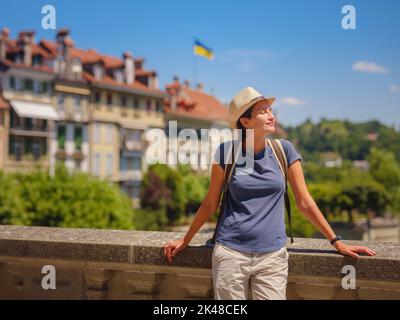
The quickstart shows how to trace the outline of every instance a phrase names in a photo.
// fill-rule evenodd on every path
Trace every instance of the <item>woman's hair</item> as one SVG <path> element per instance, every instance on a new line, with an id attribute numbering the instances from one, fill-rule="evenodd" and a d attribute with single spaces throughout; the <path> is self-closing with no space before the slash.
<path id="1" fill-rule="evenodd" d="M 239 118 L 237 121 L 237 128 L 241 130 L 242 142 L 242 146 L 243 146 L 246 139 L 246 129 L 242 124 L 240 121 L 241 118 L 244 117 L 248 119 L 252 118 L 251 117 L 251 115 L 254 105 L 253 105 L 245 111 Z"/>

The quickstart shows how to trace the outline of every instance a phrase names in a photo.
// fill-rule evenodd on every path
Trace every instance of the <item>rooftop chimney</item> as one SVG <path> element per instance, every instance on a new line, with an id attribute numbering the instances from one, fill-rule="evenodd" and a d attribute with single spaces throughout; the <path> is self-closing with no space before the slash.
<path id="1" fill-rule="evenodd" d="M 3 28 L 1 32 L 0 39 L 0 61 L 6 59 L 6 56 L 7 44 L 10 32 L 8 28 Z"/>
<path id="2" fill-rule="evenodd" d="M 59 64 L 58 69 L 59 73 L 67 77 L 72 77 L 72 65 L 70 55 L 70 49 L 74 44 L 70 36 L 70 32 L 68 28 L 63 28 L 58 31 L 56 37 L 58 48 L 58 62 Z"/>
<path id="3" fill-rule="evenodd" d="M 124 65 L 124 77 L 127 84 L 131 84 L 134 82 L 135 78 L 135 67 L 134 60 L 132 55 L 129 51 L 125 51 L 123 55 Z"/>
<path id="4" fill-rule="evenodd" d="M 204 85 L 202 83 L 198 83 L 196 87 L 198 91 L 203 91 L 204 89 Z"/>
<path id="5" fill-rule="evenodd" d="M 159 83 L 157 74 L 156 73 L 150 77 L 150 87 L 153 89 L 159 89 Z"/>
<path id="6" fill-rule="evenodd" d="M 70 52 L 64 52 L 69 50 L 68 49 L 74 45 L 74 44 L 70 36 L 70 31 L 68 30 L 70 29 L 64 28 L 62 29 L 61 29 L 57 32 L 56 39 L 58 45 L 61 45 L 62 53 L 65 54 Z"/>
<path id="7" fill-rule="evenodd" d="M 189 80 L 185 80 L 184 83 L 185 86 L 190 87 L 190 83 Z"/>
<path id="8" fill-rule="evenodd" d="M 23 64 L 26 65 L 32 65 L 32 46 L 34 43 L 35 39 L 35 32 L 33 31 L 24 31 L 19 33 L 18 42 L 18 44 L 23 51 Z"/>

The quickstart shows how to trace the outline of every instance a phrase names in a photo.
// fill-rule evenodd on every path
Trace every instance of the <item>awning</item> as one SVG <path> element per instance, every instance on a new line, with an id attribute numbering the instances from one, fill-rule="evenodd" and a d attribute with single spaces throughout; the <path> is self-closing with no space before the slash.
<path id="1" fill-rule="evenodd" d="M 19 117 L 30 118 L 42 119 L 53 120 L 58 120 L 58 116 L 57 113 L 52 106 L 48 105 L 31 102 L 12 100 L 11 99 L 10 103 L 12 107 L 18 115 Z"/>

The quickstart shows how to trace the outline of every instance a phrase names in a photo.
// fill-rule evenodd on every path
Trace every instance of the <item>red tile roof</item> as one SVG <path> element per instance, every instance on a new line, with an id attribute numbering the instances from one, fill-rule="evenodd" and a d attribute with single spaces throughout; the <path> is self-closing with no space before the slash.
<path id="1" fill-rule="evenodd" d="M 18 46 L 17 40 L 13 40 L 9 39 L 6 43 L 7 47 L 7 51 L 10 52 L 15 53 L 23 51 L 23 49 L 22 48 Z M 41 55 L 46 59 L 50 58 L 51 56 L 49 53 L 40 46 L 36 44 L 32 44 L 32 54 L 34 55 L 36 54 Z"/>
<path id="2" fill-rule="evenodd" d="M 1 96 L 0 97 L 0 109 L 8 109 L 9 107 L 9 105 L 7 101 Z"/>
<path id="3" fill-rule="evenodd" d="M 20 63 L 15 63 L 9 60 L 4 60 L 0 62 L 6 65 L 6 66 L 11 67 L 27 69 L 37 71 L 45 72 L 49 73 L 53 73 L 53 72 L 52 68 L 46 65 L 36 66 L 27 65 Z"/>
<path id="4" fill-rule="evenodd" d="M 45 39 L 42 39 L 39 43 L 39 45 L 45 47 L 51 54 L 56 55 L 57 51 L 57 44 L 55 42 L 49 41 Z"/>
<path id="5" fill-rule="evenodd" d="M 32 54 L 34 55 L 36 54 L 41 55 L 46 59 L 51 58 L 51 55 L 48 53 L 42 48 L 38 45 L 37 44 L 33 44 L 32 47 Z"/>
<path id="6" fill-rule="evenodd" d="M 124 68 L 124 60 L 120 58 L 112 56 L 100 54 L 96 50 L 92 49 L 86 50 L 74 47 L 72 41 L 67 45 L 71 45 L 70 50 L 71 57 L 79 58 L 83 64 L 102 63 L 106 69 Z M 105 73 L 103 79 L 97 80 L 89 72 L 83 72 L 82 75 L 84 79 L 93 83 L 101 83 L 121 87 L 137 89 L 150 94 L 152 93 L 165 95 L 165 92 L 157 89 L 153 89 L 136 80 L 132 84 L 122 83 L 116 81 Z M 56 58 L 58 45 L 56 42 L 43 39 L 37 44 L 39 45 L 33 44 L 33 53 L 41 54 L 45 59 Z M 21 64 L 16 64 L 10 61 L 3 61 L 6 65 L 33 69 L 36 70 L 49 72 L 53 72 L 51 68 L 47 66 L 34 67 Z M 143 76 L 147 77 L 156 75 L 156 71 L 149 71 L 141 68 L 136 70 L 136 76 Z M 17 45 L 17 41 L 9 39 L 8 42 L 8 50 L 20 50 Z M 134 59 L 134 63 L 141 64 L 145 61 L 143 57 L 139 57 Z"/>
<path id="7" fill-rule="evenodd" d="M 92 49 L 85 50 L 74 47 L 71 50 L 71 56 L 75 57 L 80 59 L 82 63 L 86 64 L 98 62 L 102 62 L 106 68 L 119 68 L 123 67 L 124 63 L 122 59 L 112 56 L 100 54 L 96 50 Z M 55 55 L 57 52 L 57 43 L 43 39 L 40 43 L 44 46 Z M 143 62 L 144 58 L 140 57 L 138 58 L 134 58 L 134 62 Z M 151 73 L 152 71 L 143 70 L 143 72 L 147 72 Z"/>
<path id="8" fill-rule="evenodd" d="M 96 50 L 92 49 L 85 50 L 73 47 L 71 50 L 71 56 L 74 57 L 79 58 L 83 64 L 89 64 L 98 62 L 102 63 L 106 69 L 121 68 L 124 66 L 124 61 L 116 57 L 105 55 L 99 54 Z M 131 88 L 140 90 L 146 92 L 151 93 L 166 94 L 163 91 L 155 89 L 150 88 L 139 82 L 135 81 L 131 84 L 121 83 L 116 81 L 112 78 L 106 74 L 104 76 L 102 80 L 96 80 L 94 76 L 87 72 L 83 72 L 82 75 L 84 79 L 92 83 L 105 84 L 117 86 L 121 86 L 127 88 Z M 57 43 L 50 41 L 46 40 L 42 40 L 41 44 L 54 54 L 56 54 L 57 50 Z M 135 71 L 136 76 L 147 76 L 155 74 L 155 72 L 141 69 Z M 139 57 L 134 59 L 134 61 L 143 62 L 144 58 Z"/>
<path id="9" fill-rule="evenodd" d="M 124 67 L 124 63 L 123 60 L 120 59 L 115 57 L 103 55 L 101 57 L 103 61 L 106 68 L 120 68 Z"/>
<path id="10" fill-rule="evenodd" d="M 148 71 L 148 70 L 138 69 L 140 70 L 135 70 L 135 76 L 154 76 L 158 73 L 155 72 L 157 71 L 151 70 Z"/>
<path id="11" fill-rule="evenodd" d="M 101 61 L 101 57 L 94 49 L 84 50 L 76 48 L 71 48 L 71 57 L 75 58 L 79 58 L 83 64 L 88 64 L 97 62 Z"/>
<path id="12" fill-rule="evenodd" d="M 166 102 L 165 110 L 167 113 L 207 120 L 213 120 L 228 121 L 228 111 L 226 107 L 218 101 L 215 97 L 200 90 L 193 89 L 185 85 L 181 85 L 178 81 L 168 85 L 167 86 L 167 92 L 171 95 L 169 96 L 175 95 L 177 99 L 177 105 L 176 109 L 172 109 L 170 98 Z"/>
<path id="13" fill-rule="evenodd" d="M 128 88 L 140 90 L 148 93 L 167 94 L 163 91 L 159 90 L 150 88 L 140 82 L 136 80 L 131 84 L 125 83 L 121 83 L 116 81 L 108 75 L 104 75 L 103 79 L 101 80 L 96 80 L 94 76 L 87 72 L 83 72 L 82 75 L 84 79 L 93 83 L 111 85 Z"/>

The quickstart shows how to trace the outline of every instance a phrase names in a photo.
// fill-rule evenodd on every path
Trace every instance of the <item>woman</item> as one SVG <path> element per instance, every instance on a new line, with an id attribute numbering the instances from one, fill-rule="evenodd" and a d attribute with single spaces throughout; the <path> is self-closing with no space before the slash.
<path id="1" fill-rule="evenodd" d="M 253 88 L 247 87 L 236 94 L 229 106 L 230 128 L 243 129 L 243 149 L 250 150 L 254 160 L 252 170 L 249 174 L 238 174 L 242 167 L 237 163 L 229 183 L 227 199 L 212 255 L 212 270 L 215 299 L 249 299 L 248 293 L 254 299 L 286 299 L 286 289 L 288 273 L 288 253 L 286 249 L 287 236 L 285 231 L 284 210 L 284 180 L 277 161 L 266 141 L 266 137 L 275 131 L 275 121 L 271 106 L 275 98 L 265 98 Z M 341 241 L 341 236 L 336 236 L 309 193 L 305 182 L 301 164 L 302 158 L 288 140 L 280 139 L 288 164 L 288 180 L 294 193 L 297 207 L 304 215 L 331 243 L 339 253 L 357 258 L 359 253 L 371 256 L 377 254 L 372 250 L 363 246 L 350 246 Z M 164 254 L 170 264 L 174 256 L 188 245 L 195 234 L 217 209 L 224 180 L 225 159 L 229 143 L 224 143 L 218 148 L 212 168 L 210 185 L 207 196 L 203 201 L 186 235 L 181 239 L 169 242 L 164 247 Z M 252 135 L 244 135 L 250 128 Z"/>

